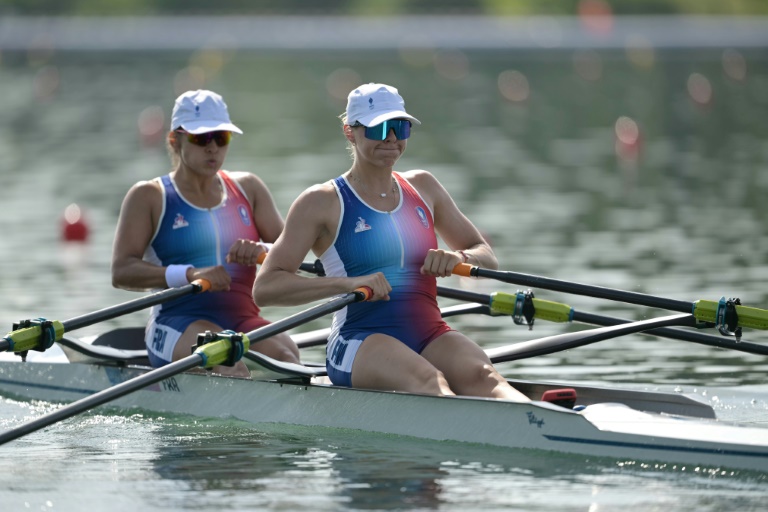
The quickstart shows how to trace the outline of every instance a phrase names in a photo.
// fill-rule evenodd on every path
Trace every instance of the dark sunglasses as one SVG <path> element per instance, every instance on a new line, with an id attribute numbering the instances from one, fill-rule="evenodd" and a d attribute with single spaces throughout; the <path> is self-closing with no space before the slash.
<path id="1" fill-rule="evenodd" d="M 403 119 L 392 119 L 371 127 L 365 127 L 365 137 L 370 140 L 381 141 L 385 140 L 389 134 L 390 130 L 394 130 L 395 135 L 398 140 L 404 140 L 410 138 L 411 125 L 410 121 Z M 356 122 L 354 126 L 364 126 L 360 123 Z"/>
<path id="2" fill-rule="evenodd" d="M 181 133 L 186 135 L 189 142 L 195 145 L 203 147 L 207 146 L 212 140 L 220 147 L 226 146 L 230 143 L 232 136 L 232 132 L 228 131 L 216 131 L 199 134 L 192 134 L 182 130 L 177 130 L 178 133 Z"/>

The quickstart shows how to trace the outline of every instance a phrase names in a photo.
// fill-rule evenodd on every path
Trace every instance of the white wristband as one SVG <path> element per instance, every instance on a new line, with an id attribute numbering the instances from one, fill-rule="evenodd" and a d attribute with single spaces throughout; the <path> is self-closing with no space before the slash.
<path id="1" fill-rule="evenodd" d="M 188 268 L 194 268 L 193 265 L 183 264 L 178 265 L 168 265 L 165 274 L 166 283 L 169 288 L 174 288 L 183 286 L 190 283 L 189 282 L 186 275 Z"/>

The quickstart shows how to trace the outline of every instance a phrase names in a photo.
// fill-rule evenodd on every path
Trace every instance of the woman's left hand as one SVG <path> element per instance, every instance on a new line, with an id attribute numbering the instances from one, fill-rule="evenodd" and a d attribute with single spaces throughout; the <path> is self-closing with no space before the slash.
<path id="1" fill-rule="evenodd" d="M 429 249 L 423 265 L 420 270 L 421 274 L 426 275 L 430 275 L 438 277 L 444 277 L 451 276 L 453 268 L 457 265 L 464 262 L 463 258 L 459 253 L 452 251 L 448 251 L 440 249 Z"/>
<path id="2" fill-rule="evenodd" d="M 226 263 L 236 263 L 248 266 L 256 266 L 257 264 L 259 255 L 266 252 L 267 248 L 263 243 L 245 239 L 239 239 L 232 244 L 226 257 Z"/>

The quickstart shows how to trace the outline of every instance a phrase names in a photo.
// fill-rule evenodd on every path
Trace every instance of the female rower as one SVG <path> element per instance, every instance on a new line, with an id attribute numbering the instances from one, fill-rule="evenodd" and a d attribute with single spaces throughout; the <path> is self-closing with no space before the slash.
<path id="1" fill-rule="evenodd" d="M 349 94 L 346 112 L 342 116 L 343 132 L 353 157 L 352 167 L 338 178 L 306 189 L 291 206 L 284 229 L 265 261 L 253 286 L 253 299 L 260 305 L 297 305 L 368 286 L 374 295 L 368 302 L 352 304 L 335 314 L 327 351 L 326 365 L 330 379 L 335 385 L 441 395 L 467 395 L 528 401 L 497 372 L 482 349 L 465 335 L 450 328 L 442 319 L 436 298 L 436 277 L 450 276 L 455 265 L 466 261 L 488 268 L 498 268 L 495 255 L 476 227 L 462 213 L 437 179 L 427 171 L 393 172 L 393 168 L 405 150 L 412 125 L 421 123 L 405 111 L 403 99 L 392 86 L 371 83 L 358 87 Z M 321 259 L 327 278 L 309 278 L 295 274 L 310 249 Z M 438 249 L 436 231 L 451 250 Z"/>
<path id="2" fill-rule="evenodd" d="M 205 89 L 180 94 L 174 105 L 167 145 L 173 169 L 168 175 L 136 183 L 128 192 L 122 204 L 113 248 L 112 279 L 115 287 L 133 290 L 142 290 L 181 286 L 197 279 L 207 279 L 211 284 L 211 291 L 180 298 L 152 308 L 150 320 L 145 330 L 145 340 L 151 365 L 158 367 L 190 355 L 199 333 L 229 329 L 239 332 L 248 332 L 268 324 L 251 298 L 257 259 L 266 249 L 264 242 L 273 243 L 282 231 L 284 222 L 266 185 L 254 174 L 221 170 L 233 132 L 243 134 L 230 120 L 227 107 L 220 95 Z M 257 343 L 253 349 L 274 358 L 299 363 L 299 350 L 287 334 L 280 334 Z M 219 366 L 213 370 L 228 375 L 249 376 L 246 366 L 241 361 L 234 367 Z"/>

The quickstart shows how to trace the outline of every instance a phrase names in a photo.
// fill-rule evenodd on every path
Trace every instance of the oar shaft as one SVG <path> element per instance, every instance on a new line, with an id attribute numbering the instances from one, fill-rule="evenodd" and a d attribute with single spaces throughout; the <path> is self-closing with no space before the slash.
<path id="1" fill-rule="evenodd" d="M 692 342 L 704 345 L 734 350 L 759 355 L 768 355 L 768 346 L 744 341 L 737 341 L 732 337 L 725 337 L 715 336 L 694 331 L 675 329 L 665 327 L 643 331 L 644 334 Z M 458 300 L 469 301 L 490 306 L 491 302 L 491 295 L 437 286 L 437 292 L 439 296 Z M 624 324 L 633 322 L 626 319 L 573 310 L 572 321 L 595 325 L 608 326 Z"/>
<path id="2" fill-rule="evenodd" d="M 459 275 L 490 278 L 509 283 L 554 291 L 624 302 L 686 313 L 692 313 L 694 306 L 692 302 L 678 300 L 654 296 L 637 292 L 626 291 L 598 286 L 565 281 L 539 276 L 508 271 L 498 271 L 476 267 L 466 264 L 460 264 L 452 271 Z"/>
<path id="3" fill-rule="evenodd" d="M 303 311 L 250 332 L 246 334 L 251 343 L 257 342 L 305 323 L 338 310 L 354 302 L 367 300 L 370 296 L 370 289 L 359 289 L 349 293 L 335 297 L 323 303 Z"/>
<path id="4" fill-rule="evenodd" d="M 200 365 L 203 356 L 197 354 L 193 354 L 185 358 L 143 375 L 96 393 L 65 406 L 53 412 L 26 423 L 14 429 L 0 434 L 0 445 L 41 429 L 52 424 L 81 413 L 172 376 Z"/>
<path id="5" fill-rule="evenodd" d="M 768 346 L 745 341 L 738 341 L 733 337 L 720 337 L 697 332 L 665 327 L 661 328 L 653 329 L 641 332 L 643 334 L 691 342 L 714 347 L 734 350 L 757 355 L 768 355 Z M 630 323 L 630 320 L 582 312 L 574 311 L 574 321 L 590 324 L 604 326 L 609 326 Z"/>
<path id="6" fill-rule="evenodd" d="M 121 397 L 136 390 L 195 367 L 200 366 L 210 367 L 222 363 L 217 360 L 222 355 L 222 348 L 234 350 L 232 339 L 227 337 L 199 346 L 192 355 L 130 380 L 87 397 L 7 432 L 0 434 L 0 445 L 59 421 Z M 368 287 L 362 287 L 352 292 L 332 298 L 328 301 L 247 334 L 247 339 L 242 340 L 247 351 L 249 342 L 262 340 L 301 324 L 342 308 L 351 303 L 369 299 L 374 292 Z M 235 360 L 239 359 L 239 354 Z"/>
<path id="7" fill-rule="evenodd" d="M 688 314 L 677 314 L 669 316 L 607 327 L 602 327 L 590 330 L 564 334 L 519 343 L 509 346 L 486 350 L 491 361 L 495 363 L 510 361 L 553 353 L 635 333 L 642 332 L 652 329 L 674 325 L 687 326 L 693 326 L 696 322 L 695 316 Z"/>
<path id="8" fill-rule="evenodd" d="M 70 319 L 62 322 L 66 333 L 68 332 L 100 322 L 137 311 L 184 296 L 203 291 L 204 286 L 197 282 L 194 282 L 184 286 L 176 288 L 171 288 L 120 304 L 112 306 Z"/>
<path id="9" fill-rule="evenodd" d="M 183 296 L 209 290 L 211 285 L 207 280 L 201 279 L 182 287 L 168 289 L 156 293 L 64 321 L 49 321 L 41 318 L 18 323 L 18 328 L 6 335 L 0 344 L 0 351 L 12 350 L 16 352 L 25 352 L 29 350 L 43 351 L 49 348 L 67 332 L 126 314 Z"/>

